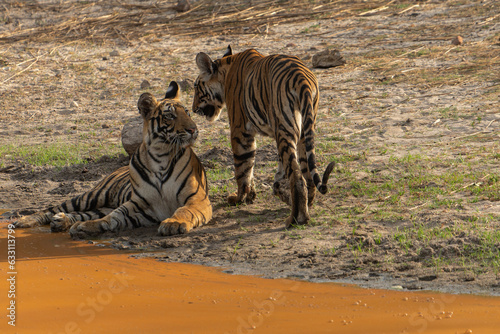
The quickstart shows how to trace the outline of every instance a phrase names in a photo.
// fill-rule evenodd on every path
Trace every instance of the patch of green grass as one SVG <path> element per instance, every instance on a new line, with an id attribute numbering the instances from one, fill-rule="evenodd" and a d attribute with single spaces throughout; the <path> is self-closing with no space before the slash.
<path id="1" fill-rule="evenodd" d="M 303 29 L 300 33 L 306 34 L 309 33 L 316 31 L 319 29 L 320 25 L 319 23 L 315 24 L 314 24 L 308 27 Z"/>
<path id="2" fill-rule="evenodd" d="M 403 3 L 405 4 L 396 4 L 394 7 L 397 9 L 405 9 L 409 7 L 411 5 L 409 4 Z"/>
<path id="3" fill-rule="evenodd" d="M 411 248 L 412 244 L 412 239 L 409 230 L 405 228 L 400 231 L 397 227 L 396 231 L 393 236 L 394 240 L 397 241 L 400 246 L 407 252 Z"/>
<path id="4" fill-rule="evenodd" d="M 88 161 L 97 159 L 104 155 L 115 156 L 125 153 L 120 144 L 109 144 L 103 145 L 100 143 L 71 143 L 55 142 L 53 143 L 28 145 L 18 144 L 9 144 L 0 146 L 0 157 L 4 160 L 16 161 L 36 166 L 47 166 L 61 167 L 69 165 L 88 163 Z"/>
<path id="5" fill-rule="evenodd" d="M 492 222 L 497 222 L 500 217 L 490 215 L 482 217 L 471 217 L 468 223 L 455 224 L 448 226 L 429 226 L 422 223 L 407 227 L 401 229 L 397 228 L 392 237 L 396 244 L 407 253 L 411 250 L 416 251 L 418 254 L 422 248 L 434 245 L 433 247 L 436 253 L 426 262 L 427 266 L 434 267 L 437 273 L 441 270 L 444 265 L 457 265 L 466 270 L 473 268 L 474 272 L 479 274 L 487 271 L 492 270 L 496 273 L 500 273 L 500 250 L 498 246 L 500 243 L 500 232 L 496 226 L 492 226 Z M 445 253 L 441 253 L 441 249 L 436 247 L 436 243 L 440 243 L 443 249 L 449 245 L 453 245 L 457 251 L 456 258 Z"/>
<path id="6" fill-rule="evenodd" d="M 484 182 L 478 183 L 474 186 L 470 188 L 471 194 L 477 197 L 491 201 L 500 201 L 500 176 L 496 175 L 492 175 L 487 178 Z"/>
<path id="7" fill-rule="evenodd" d="M 210 194 L 218 194 L 223 195 L 229 193 L 229 189 L 228 185 L 211 185 L 209 191 L 210 189 Z"/>
<path id="8" fill-rule="evenodd" d="M 439 114 L 441 118 L 445 118 L 452 119 L 456 120 L 460 118 L 456 107 L 452 106 L 451 107 L 439 108 L 434 111 L 434 112 Z"/>
<path id="9" fill-rule="evenodd" d="M 233 176 L 233 172 L 231 168 L 214 168 L 208 169 L 207 167 L 206 171 L 208 180 L 218 180 L 218 181 L 231 179 Z"/>
<path id="10" fill-rule="evenodd" d="M 228 252 L 231 254 L 230 258 L 230 262 L 233 262 L 235 256 L 236 256 L 239 249 L 243 247 L 240 245 L 242 238 L 243 237 L 240 237 L 237 243 L 233 249 L 229 249 L 229 246 L 228 248 Z"/>
<path id="11" fill-rule="evenodd" d="M 428 55 L 432 52 L 428 49 L 423 49 L 416 52 L 412 52 L 408 54 L 408 58 L 417 58 L 423 56 Z"/>

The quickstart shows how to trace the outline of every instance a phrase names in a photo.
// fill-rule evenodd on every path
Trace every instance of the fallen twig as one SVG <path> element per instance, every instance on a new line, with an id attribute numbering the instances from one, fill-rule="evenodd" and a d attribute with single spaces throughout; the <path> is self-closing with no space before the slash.
<path id="1" fill-rule="evenodd" d="M 398 13 L 396 14 L 400 15 L 406 12 L 415 8 L 420 7 L 420 5 L 418 4 L 411 6 L 405 9 Z"/>
<path id="2" fill-rule="evenodd" d="M 359 14 L 359 16 L 363 16 L 368 15 L 379 12 L 385 10 L 389 8 L 388 5 L 394 2 L 396 0 L 393 0 L 382 6 L 369 11 Z"/>
<path id="3" fill-rule="evenodd" d="M 11 76 L 1 82 L 2 85 L 11 79 L 26 71 L 34 65 L 42 56 L 38 56 L 32 63 L 22 70 L 18 72 L 17 72 Z"/>

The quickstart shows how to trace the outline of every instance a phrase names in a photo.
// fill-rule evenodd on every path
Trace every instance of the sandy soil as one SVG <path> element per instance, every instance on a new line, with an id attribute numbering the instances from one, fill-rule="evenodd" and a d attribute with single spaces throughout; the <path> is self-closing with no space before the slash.
<path id="1" fill-rule="evenodd" d="M 76 5 L 57 10 L 41 5 L 30 7 L 11 2 L 2 14 L 0 64 L 0 123 L 0 208 L 11 210 L 7 218 L 41 209 L 87 190 L 105 175 L 128 162 L 119 144 L 122 125 L 137 113 L 135 105 L 141 92 L 149 91 L 160 97 L 172 79 L 185 84 L 184 104 L 191 106 L 191 85 L 197 73 L 193 57 L 201 50 L 215 58 L 221 56 L 229 43 L 235 52 L 253 47 L 265 54 L 283 53 L 297 55 L 310 65 L 311 55 L 326 48 L 338 48 L 347 62 L 345 66 L 314 71 L 320 83 L 321 95 L 317 132 L 319 170 L 333 159 L 338 163 L 327 195 L 318 197 L 311 224 L 303 229 L 284 230 L 283 223 L 290 209 L 271 194 L 272 180 L 277 163 L 274 145 L 269 139 L 259 138 L 256 171 L 258 197 L 255 204 L 228 208 L 224 197 L 235 189 L 227 117 L 208 125 L 201 117 L 193 116 L 201 131 L 195 150 L 202 159 L 209 176 L 214 214 L 213 222 L 186 235 L 166 238 L 157 237 L 154 229 L 141 229 L 103 237 L 114 248 L 146 251 L 140 257 L 226 267 L 229 272 L 276 277 L 291 277 L 317 281 L 347 281 L 366 286 L 500 294 L 500 222 L 499 111 L 500 34 L 499 9 L 495 1 L 397 1 L 371 14 L 366 11 L 383 7 L 386 2 L 357 2 L 327 5 L 328 11 L 306 7 L 313 14 L 291 23 L 283 22 L 268 14 L 268 23 L 255 27 L 252 20 L 227 23 L 217 21 L 217 6 L 204 24 L 215 32 L 206 35 L 183 33 L 182 28 L 149 30 L 145 24 L 124 28 L 116 20 L 116 32 L 109 39 L 102 35 L 77 37 L 80 28 L 66 31 L 64 23 L 82 20 L 76 13 L 98 18 L 112 12 L 105 4 L 95 3 L 83 8 Z M 42 149 L 46 147 L 69 147 L 83 163 L 62 167 L 38 166 L 19 153 L 23 147 Z M 173 25 L 189 15 L 177 19 L 170 2 L 161 2 L 155 13 L 163 12 Z M 116 13 L 139 9 L 116 5 Z M 457 35 L 463 36 L 463 45 L 450 44 Z M 128 2 L 146 8 L 149 2 Z"/>
<path id="2" fill-rule="evenodd" d="M 131 260 L 125 252 L 73 241 L 60 234 L 49 234 L 46 229 L 16 230 L 16 247 L 17 261 L 15 267 L 16 318 L 15 327 L 8 325 L 4 309 L 0 329 L 1 333 L 111 333 L 158 333 L 159 328 L 168 328 L 165 332 L 180 333 L 329 333 L 333 332 L 352 333 L 472 333 L 497 333 L 500 322 L 497 311 L 500 306 L 500 299 L 491 297 L 434 293 L 364 289 L 336 284 L 315 284 L 297 280 L 265 279 L 254 277 L 223 274 L 212 268 L 176 263 L 165 264 L 151 259 Z M 8 268 L 5 256 L 3 252 L 0 256 L 0 274 L 4 275 Z M 11 281 L 3 279 L 0 284 L 1 292 L 12 290 Z M 0 222 L 0 238 L 6 238 L 7 231 L 5 222 Z"/>

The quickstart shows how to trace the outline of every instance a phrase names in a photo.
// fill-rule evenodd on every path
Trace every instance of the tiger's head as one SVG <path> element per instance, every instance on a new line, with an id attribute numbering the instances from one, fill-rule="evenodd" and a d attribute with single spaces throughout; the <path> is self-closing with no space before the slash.
<path id="1" fill-rule="evenodd" d="M 206 54 L 201 52 L 196 55 L 196 63 L 200 71 L 200 73 L 194 84 L 194 95 L 192 108 L 193 112 L 204 116 L 210 121 L 214 121 L 219 117 L 223 107 L 225 106 L 225 99 L 224 86 L 226 70 L 221 68 L 221 61 L 219 60 L 214 61 Z M 230 45 L 223 56 L 223 58 L 232 55 L 232 51 Z"/>
<path id="2" fill-rule="evenodd" d="M 198 131 L 196 125 L 189 115 L 189 111 L 180 103 L 180 92 L 178 84 L 173 80 L 168 88 L 164 99 L 158 101 L 151 93 L 143 93 L 140 97 L 138 103 L 138 108 L 144 120 L 143 135 L 143 143 L 145 143 L 150 147 L 154 147 L 162 151 L 176 149 L 185 148 L 192 145 L 198 136 Z"/>

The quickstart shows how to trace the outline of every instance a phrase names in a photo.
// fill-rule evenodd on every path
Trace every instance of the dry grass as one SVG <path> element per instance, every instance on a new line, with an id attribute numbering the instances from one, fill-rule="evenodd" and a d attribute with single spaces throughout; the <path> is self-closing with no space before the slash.
<path id="1" fill-rule="evenodd" d="M 41 3 L 37 1 L 17 1 L 7 0 L 3 5 L 3 12 L 0 22 L 9 23 L 16 20 L 15 12 L 19 10 L 25 13 L 30 13 L 33 20 L 29 26 L 16 26 L 9 30 L 0 31 L 0 41 L 7 44 L 21 41 L 34 42 L 63 42 L 86 39 L 95 41 L 118 39 L 126 43 L 139 38 L 158 37 L 171 34 L 176 36 L 187 35 L 250 34 L 266 32 L 270 26 L 287 23 L 297 23 L 307 21 L 313 18 L 330 19 L 339 19 L 352 16 L 364 17 L 382 12 L 386 15 L 400 15 L 410 10 L 417 10 L 423 5 L 415 4 L 411 1 L 391 1 L 383 0 L 366 1 L 358 0 L 318 1 L 262 0 L 250 1 L 240 0 L 223 4 L 219 1 L 203 0 L 195 2 L 189 12 L 177 13 L 173 10 L 174 2 L 166 1 L 124 3 L 118 0 L 106 1 L 47 1 Z M 76 16 L 68 15 L 68 13 L 80 13 Z M 432 6 L 432 2 L 424 4 Z"/>

